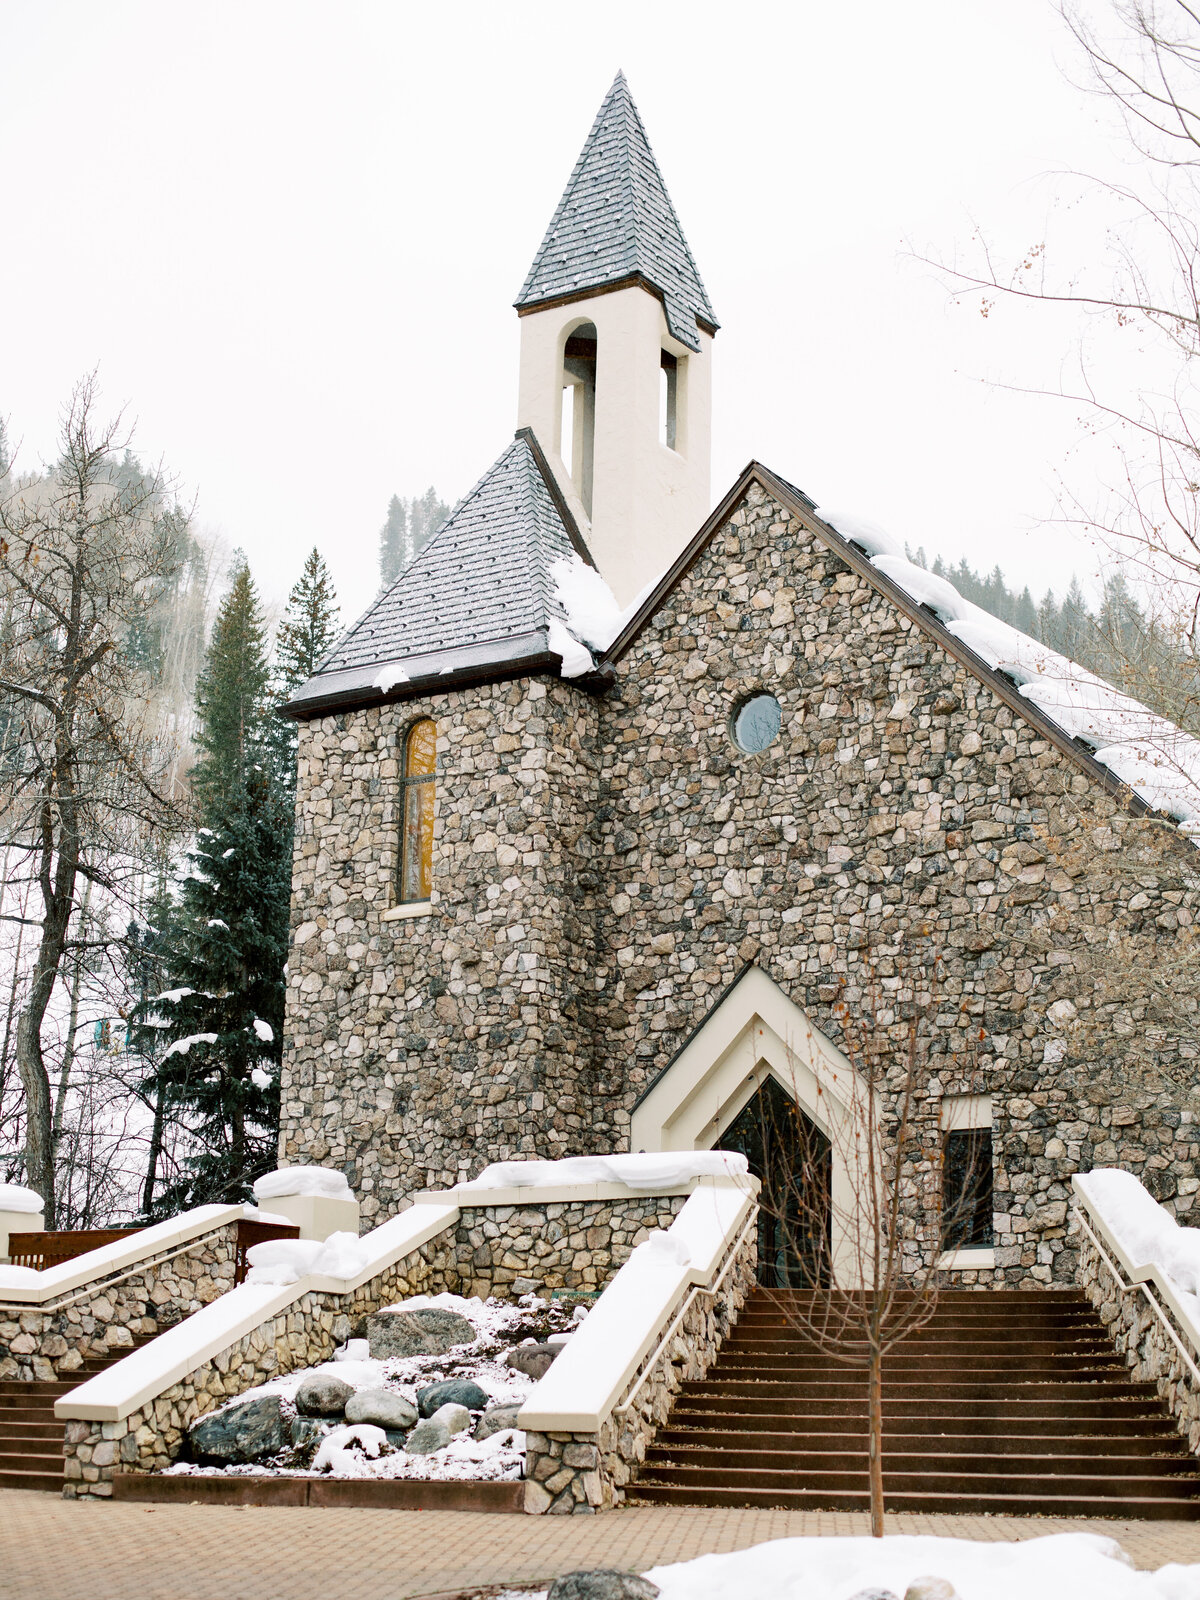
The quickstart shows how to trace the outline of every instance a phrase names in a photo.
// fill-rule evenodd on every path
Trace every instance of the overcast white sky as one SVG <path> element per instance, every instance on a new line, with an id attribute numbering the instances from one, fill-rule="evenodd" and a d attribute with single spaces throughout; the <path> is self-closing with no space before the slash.
<path id="1" fill-rule="evenodd" d="M 501 451 L 515 427 L 518 327 L 512 303 L 614 70 L 623 66 L 722 326 L 715 351 L 714 500 L 754 455 L 822 501 L 871 514 L 898 536 L 1044 588 L 1090 566 L 1087 552 L 1046 524 L 1057 472 L 1076 470 L 1077 414 L 1060 402 L 1002 392 L 981 378 L 1054 378 L 1071 342 L 1064 323 L 1001 308 L 986 320 L 949 302 L 943 285 L 905 251 L 963 249 L 977 220 L 1012 254 L 1056 228 L 1066 252 L 1093 248 L 1095 216 L 1058 205 L 1060 169 L 1112 171 L 1115 144 L 1101 109 L 1062 77 L 1072 52 L 1051 0 L 807 0 L 715 6 L 612 0 L 604 6 L 277 0 L 0 0 L 0 136 L 5 157 L 4 247 L 0 251 L 0 406 L 29 466 L 52 453 L 59 408 L 77 376 L 98 365 L 105 401 L 128 408 L 142 456 L 163 461 L 197 499 L 199 521 L 244 547 L 267 597 L 285 594 L 314 542 L 331 562 L 348 622 L 375 592 L 377 533 L 392 492 L 461 495 Z"/>

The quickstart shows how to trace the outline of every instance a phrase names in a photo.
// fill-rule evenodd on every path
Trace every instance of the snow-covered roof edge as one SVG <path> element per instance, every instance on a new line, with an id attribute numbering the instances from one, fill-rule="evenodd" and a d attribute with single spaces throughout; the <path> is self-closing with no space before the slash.
<path id="1" fill-rule="evenodd" d="M 1154 809 L 1116 769 L 1096 757 L 1020 689 L 1013 679 L 995 668 L 881 566 L 867 550 L 822 519 L 816 503 L 806 493 L 753 459 L 597 662 L 599 671 L 616 666 L 732 515 L 755 482 L 854 571 L 868 581 L 897 608 L 1050 743 L 1111 794 L 1127 798 L 1138 812 Z"/>

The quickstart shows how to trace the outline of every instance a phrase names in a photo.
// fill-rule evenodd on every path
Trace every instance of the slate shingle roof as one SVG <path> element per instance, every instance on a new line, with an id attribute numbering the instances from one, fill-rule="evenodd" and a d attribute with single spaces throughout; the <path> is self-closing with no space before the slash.
<path id="1" fill-rule="evenodd" d="M 531 433 L 523 429 L 432 537 L 415 560 L 340 639 L 290 704 L 295 712 L 332 699 L 370 699 L 382 690 L 374 683 L 382 668 L 399 662 L 408 680 L 468 672 L 486 676 L 486 669 L 546 653 L 548 623 L 564 614 L 554 595 L 553 562 L 576 553 L 591 561 Z"/>
<path id="2" fill-rule="evenodd" d="M 667 324 L 673 336 L 694 351 L 700 349 L 695 319 L 716 328 L 716 319 L 622 72 L 618 72 L 597 116 L 515 305 L 520 308 L 613 283 L 638 273 L 663 295 Z"/>

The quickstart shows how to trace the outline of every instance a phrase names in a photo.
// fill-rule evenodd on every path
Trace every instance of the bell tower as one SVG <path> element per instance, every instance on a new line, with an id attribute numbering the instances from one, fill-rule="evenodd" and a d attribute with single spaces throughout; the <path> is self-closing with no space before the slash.
<path id="1" fill-rule="evenodd" d="M 522 323 L 518 426 L 532 429 L 581 528 L 599 570 L 624 606 L 671 563 L 709 514 L 712 344 L 718 325 L 622 72 L 618 73 L 600 109 L 515 305 Z"/>

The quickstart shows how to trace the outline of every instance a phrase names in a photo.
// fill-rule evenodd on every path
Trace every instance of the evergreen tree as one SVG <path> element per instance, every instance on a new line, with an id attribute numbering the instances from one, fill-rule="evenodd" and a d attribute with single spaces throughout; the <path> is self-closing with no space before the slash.
<path id="1" fill-rule="evenodd" d="M 201 824 L 156 954 L 167 987 L 135 1008 L 135 1040 L 152 1030 L 158 1055 L 154 1086 L 160 1098 L 189 1129 L 197 1146 L 186 1162 L 184 1176 L 161 1193 L 155 1209 L 161 1212 L 209 1200 L 234 1200 L 249 1195 L 252 1179 L 274 1162 L 291 868 L 292 812 L 290 793 L 279 772 L 272 723 L 265 631 L 250 573 L 242 560 L 220 610 L 198 688 L 200 757 L 191 776 Z"/>
<path id="2" fill-rule="evenodd" d="M 430 538 L 449 516 L 450 507 L 439 499 L 434 488 L 430 486 L 422 497 L 412 500 L 409 516 L 412 559 L 416 558 Z"/>
<path id="3" fill-rule="evenodd" d="M 256 592 L 245 558 L 237 552 L 231 585 L 219 612 L 204 666 L 197 681 L 197 710 L 199 722 L 196 741 L 200 754 L 192 773 L 192 785 L 203 812 L 222 803 L 222 797 L 241 794 L 254 767 L 260 765 L 267 746 L 269 669 L 266 652 L 265 631 Z"/>
<path id="4" fill-rule="evenodd" d="M 387 588 L 406 566 L 411 558 L 410 550 L 407 503 L 394 494 L 389 503 L 386 521 L 380 531 L 379 540 L 379 560 L 381 587 Z"/>
<path id="5" fill-rule="evenodd" d="M 282 693 L 291 694 L 310 678 L 338 636 L 338 608 L 333 581 L 318 550 L 315 546 L 306 561 L 302 574 L 290 593 L 284 617 L 276 635 L 276 679 Z"/>
<path id="6" fill-rule="evenodd" d="M 276 634 L 274 683 L 277 701 L 273 740 L 279 775 L 289 796 L 294 799 L 297 739 L 296 724 L 278 709 L 310 678 L 339 635 L 338 609 L 333 581 L 318 550 L 314 548 L 307 559 L 301 576 L 291 591 L 283 619 Z"/>
<path id="7" fill-rule="evenodd" d="M 393 495 L 389 504 L 387 518 L 380 532 L 379 555 L 381 587 L 387 588 L 413 561 L 449 515 L 450 507 L 440 500 L 432 485 L 424 494 L 409 501 Z"/>

